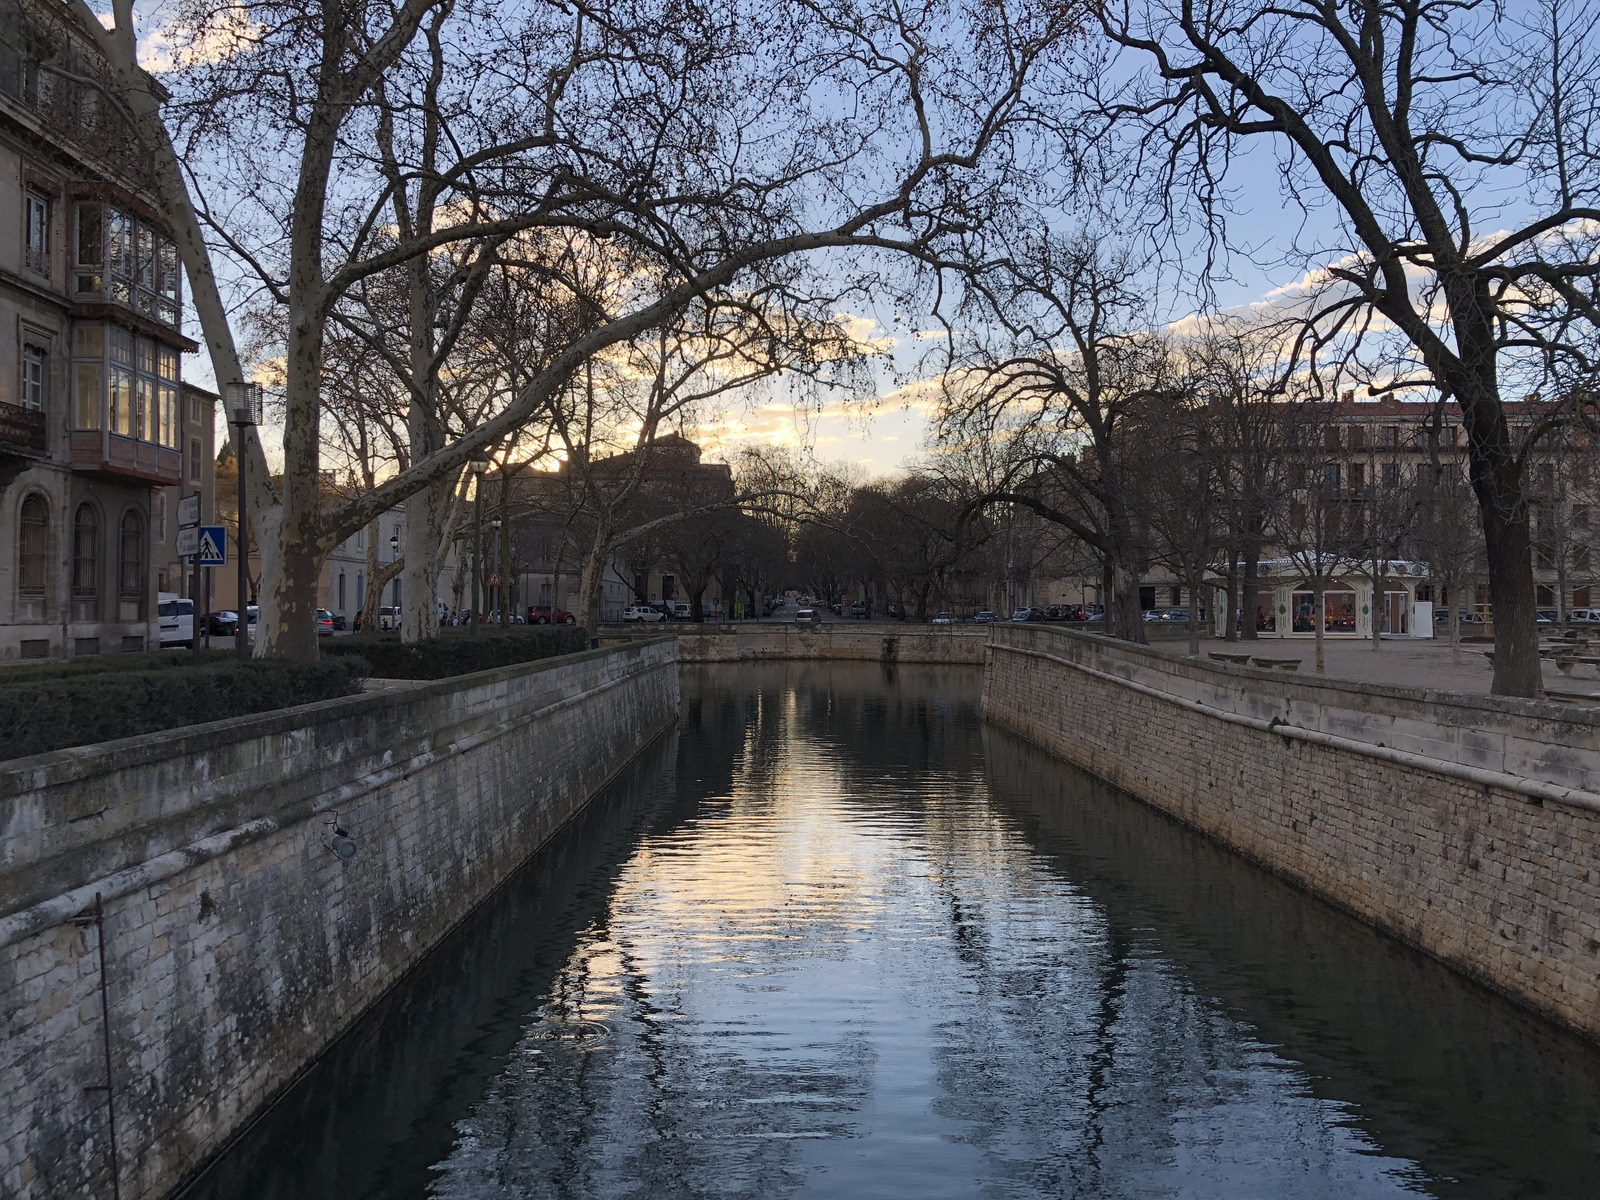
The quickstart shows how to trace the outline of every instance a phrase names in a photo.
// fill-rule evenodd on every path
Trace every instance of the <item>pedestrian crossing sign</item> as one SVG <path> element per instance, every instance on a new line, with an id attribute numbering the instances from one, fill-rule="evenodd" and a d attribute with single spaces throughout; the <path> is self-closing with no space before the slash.
<path id="1" fill-rule="evenodd" d="M 200 566 L 220 567 L 227 565 L 227 540 L 225 527 L 220 525 L 201 525 L 199 529 L 198 551 L 195 557 L 196 564 Z"/>

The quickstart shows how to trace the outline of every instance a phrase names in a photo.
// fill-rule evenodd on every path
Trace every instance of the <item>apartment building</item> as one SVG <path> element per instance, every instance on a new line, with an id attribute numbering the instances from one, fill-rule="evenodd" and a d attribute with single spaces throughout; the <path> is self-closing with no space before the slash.
<path id="1" fill-rule="evenodd" d="M 153 202 L 135 141 L 89 80 L 110 77 L 77 7 L 23 0 L 0 8 L 0 215 L 0 297 L 0 661 L 141 650 L 157 644 L 156 593 L 176 581 L 157 546 L 171 537 L 173 497 L 185 482 L 192 441 L 209 447 L 209 414 L 182 403 L 181 355 L 199 348 L 182 334 L 183 278 L 176 250 Z"/>

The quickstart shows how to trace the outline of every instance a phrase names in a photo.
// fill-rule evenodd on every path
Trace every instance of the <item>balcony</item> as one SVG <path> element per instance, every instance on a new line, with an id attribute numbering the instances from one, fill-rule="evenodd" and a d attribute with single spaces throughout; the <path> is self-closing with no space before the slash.
<path id="1" fill-rule="evenodd" d="M 47 423 L 44 412 L 0 402 L 0 454 L 33 457 L 45 457 L 48 452 Z"/>
<path id="2" fill-rule="evenodd" d="M 182 457 L 178 450 L 116 434 L 97 431 L 75 431 L 71 433 L 70 456 L 73 469 L 126 478 L 139 479 L 156 485 L 171 486 L 181 483 Z"/>

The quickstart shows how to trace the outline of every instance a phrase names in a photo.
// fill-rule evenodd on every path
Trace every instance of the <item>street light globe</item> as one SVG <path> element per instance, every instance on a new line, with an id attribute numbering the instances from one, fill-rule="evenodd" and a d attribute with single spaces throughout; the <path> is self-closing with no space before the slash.
<path id="1" fill-rule="evenodd" d="M 473 456 L 470 462 L 470 466 L 473 473 L 480 476 L 489 469 L 490 461 L 486 453 L 480 451 Z"/>
<path id="2" fill-rule="evenodd" d="M 400 541 L 398 533 L 394 533 L 389 540 L 389 543 L 393 552 L 398 553 Z"/>
<path id="3" fill-rule="evenodd" d="M 501 529 L 502 523 L 502 518 L 497 515 L 492 518 L 490 523 L 493 531 L 497 532 Z"/>

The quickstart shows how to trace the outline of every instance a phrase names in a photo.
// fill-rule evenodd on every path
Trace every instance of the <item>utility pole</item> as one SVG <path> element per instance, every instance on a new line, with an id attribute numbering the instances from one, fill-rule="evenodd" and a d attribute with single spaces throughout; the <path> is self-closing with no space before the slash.
<path id="1" fill-rule="evenodd" d="M 245 444 L 248 429 L 258 425 L 261 417 L 262 394 L 260 385 L 251 383 L 230 383 L 225 385 L 227 414 L 230 422 L 239 428 L 235 441 L 235 455 L 238 474 L 237 569 L 238 592 L 237 603 L 236 654 L 239 661 L 246 662 L 250 657 L 248 621 L 247 508 Z"/>

